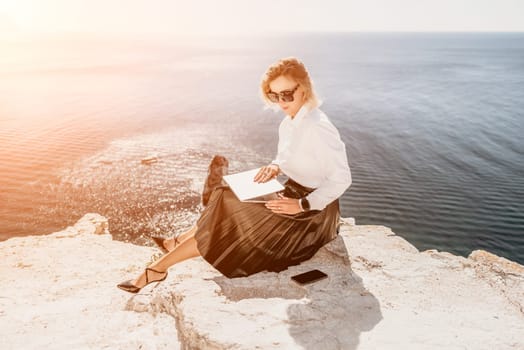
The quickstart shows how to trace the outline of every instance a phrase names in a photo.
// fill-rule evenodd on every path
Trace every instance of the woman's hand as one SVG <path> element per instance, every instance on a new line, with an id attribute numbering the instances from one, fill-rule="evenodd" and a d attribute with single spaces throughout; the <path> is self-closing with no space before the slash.
<path id="1" fill-rule="evenodd" d="M 290 198 L 286 197 L 281 194 L 278 194 L 280 199 L 275 200 L 271 200 L 265 203 L 266 208 L 267 208 L 278 214 L 288 214 L 293 215 L 301 212 L 302 211 L 299 204 L 299 199 Z"/>
<path id="2" fill-rule="evenodd" d="M 264 183 L 276 177 L 277 177 L 278 173 L 279 173 L 279 169 L 278 165 L 274 164 L 270 164 L 270 165 L 262 167 L 259 172 L 255 175 L 254 180 L 256 182 L 260 183 Z"/>

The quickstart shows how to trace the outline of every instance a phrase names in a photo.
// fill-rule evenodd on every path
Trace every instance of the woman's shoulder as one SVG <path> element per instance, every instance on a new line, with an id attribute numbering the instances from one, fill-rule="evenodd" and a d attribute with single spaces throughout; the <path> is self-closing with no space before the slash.
<path id="1" fill-rule="evenodd" d="M 328 117 L 320 108 L 316 107 L 317 108 L 312 109 L 306 119 L 306 123 L 309 130 L 315 132 L 326 133 L 324 132 L 330 133 L 334 132 L 338 134 L 338 131 Z"/>

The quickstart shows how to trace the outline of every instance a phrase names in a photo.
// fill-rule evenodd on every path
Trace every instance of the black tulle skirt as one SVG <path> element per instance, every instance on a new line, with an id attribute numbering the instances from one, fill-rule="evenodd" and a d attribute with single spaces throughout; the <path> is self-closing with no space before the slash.
<path id="1" fill-rule="evenodd" d="M 197 222 L 197 230 L 195 234 L 198 249 L 204 259 L 224 275 L 230 278 L 247 276 L 264 270 L 278 272 L 309 259 L 325 244 L 337 237 L 340 214 L 338 198 L 322 210 L 313 210 L 293 215 L 275 214 L 262 203 L 247 203 L 239 201 L 229 187 L 223 186 L 215 189 L 211 195 L 208 203 Z M 315 190 L 302 186 L 290 178 L 285 184 L 284 196 L 291 198 L 300 198 Z"/>

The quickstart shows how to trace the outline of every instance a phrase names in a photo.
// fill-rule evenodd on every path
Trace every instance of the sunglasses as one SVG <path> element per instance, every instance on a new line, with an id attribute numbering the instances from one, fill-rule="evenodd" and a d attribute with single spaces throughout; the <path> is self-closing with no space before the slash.
<path id="1" fill-rule="evenodd" d="M 295 91 L 298 89 L 299 85 L 298 83 L 297 85 L 294 89 L 281 91 L 282 92 L 278 93 L 271 91 L 267 92 L 267 96 L 271 102 L 278 103 L 280 98 L 283 102 L 293 102 L 294 100 L 294 95 Z"/>

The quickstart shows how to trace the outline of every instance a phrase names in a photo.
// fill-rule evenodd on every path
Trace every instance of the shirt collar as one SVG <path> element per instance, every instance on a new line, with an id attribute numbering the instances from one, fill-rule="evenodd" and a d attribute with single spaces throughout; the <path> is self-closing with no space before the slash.
<path id="1" fill-rule="evenodd" d="M 309 109 L 307 105 L 305 104 L 304 103 L 300 109 L 299 109 L 294 118 L 290 119 L 292 118 L 288 115 L 289 118 L 291 123 L 294 125 L 298 125 L 303 118 L 304 120 L 305 115 L 309 112 Z"/>

